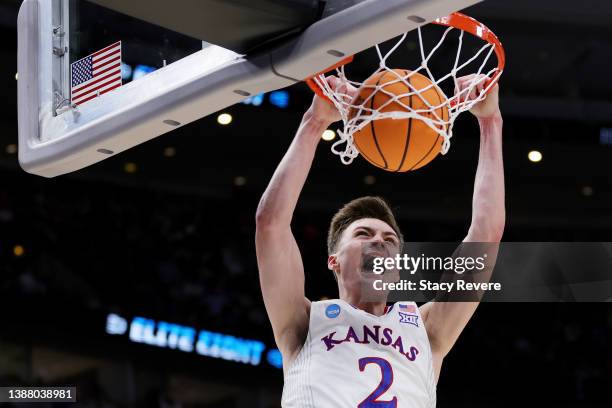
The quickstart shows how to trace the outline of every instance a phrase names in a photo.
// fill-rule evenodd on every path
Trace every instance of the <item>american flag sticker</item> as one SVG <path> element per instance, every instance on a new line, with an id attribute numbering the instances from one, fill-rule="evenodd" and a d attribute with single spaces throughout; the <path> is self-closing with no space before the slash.
<path id="1" fill-rule="evenodd" d="M 416 313 L 416 309 L 415 305 L 410 305 L 400 304 L 399 307 L 401 310 L 402 311 L 408 313 Z"/>
<path id="2" fill-rule="evenodd" d="M 99 96 L 122 86 L 121 65 L 122 60 L 121 41 L 119 41 L 71 64 L 71 103 L 79 105 L 89 101 Z"/>

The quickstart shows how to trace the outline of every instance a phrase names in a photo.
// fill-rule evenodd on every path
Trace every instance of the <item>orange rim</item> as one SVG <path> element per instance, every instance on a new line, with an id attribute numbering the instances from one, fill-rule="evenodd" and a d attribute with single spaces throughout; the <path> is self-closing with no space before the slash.
<path id="1" fill-rule="evenodd" d="M 323 91 L 316 82 L 314 78 L 320 75 L 325 74 L 339 67 L 347 64 L 353 61 L 353 55 L 347 57 L 330 67 L 321 72 L 317 73 L 310 77 L 305 80 L 306 83 L 314 93 L 320 97 L 324 98 L 326 100 L 331 104 L 333 104 L 331 100 L 325 95 Z"/>
<path id="2" fill-rule="evenodd" d="M 492 83 L 497 83 L 504 69 L 506 60 L 505 56 L 505 52 L 501 42 L 494 32 L 486 26 L 475 19 L 459 12 L 456 12 L 444 17 L 436 19 L 431 23 L 443 26 L 457 28 L 476 36 L 489 43 L 494 45 L 494 49 L 498 62 L 498 70 L 487 83 L 487 87 Z M 325 74 L 339 67 L 347 64 L 353 61 L 353 56 L 351 55 L 323 71 L 319 72 L 305 80 L 307 84 L 315 94 L 332 103 L 315 81 L 314 78 L 320 75 Z M 487 93 L 492 91 L 493 87 L 490 87 Z"/>
<path id="3" fill-rule="evenodd" d="M 487 81 L 486 87 L 488 87 L 493 83 L 497 83 L 505 67 L 506 58 L 505 57 L 505 52 L 502 43 L 492 30 L 477 20 L 464 14 L 456 12 L 448 16 L 437 19 L 432 22 L 433 24 L 460 29 L 482 39 L 483 40 L 493 45 L 498 62 L 498 67 L 497 71 L 490 80 Z M 492 91 L 493 87 L 492 85 L 487 92 L 488 93 Z"/>

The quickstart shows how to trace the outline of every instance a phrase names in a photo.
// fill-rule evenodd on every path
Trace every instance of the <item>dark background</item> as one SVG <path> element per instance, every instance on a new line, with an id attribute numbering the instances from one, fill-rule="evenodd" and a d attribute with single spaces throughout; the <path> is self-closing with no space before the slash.
<path id="1" fill-rule="evenodd" d="M 282 380 L 280 370 L 240 365 L 122 342 L 104 334 L 104 318 L 109 311 L 128 316 L 140 315 L 274 343 L 259 291 L 254 248 L 254 216 L 257 203 L 312 97 L 303 83 L 289 88 L 291 103 L 287 110 L 272 106 L 267 99 L 258 107 L 240 104 L 224 110 L 235 117 L 231 126 L 219 126 L 215 114 L 79 172 L 49 180 L 21 171 L 14 150 L 17 142 L 16 73 L 16 19 L 20 0 L 0 0 L 0 87 L 2 94 L 0 126 L 0 385 L 78 385 L 81 406 L 102 407 L 178 406 L 193 407 L 278 407 Z M 601 136 L 612 124 L 612 79 L 608 73 L 612 54 L 612 9 L 607 1 L 514 1 L 490 0 L 465 11 L 490 26 L 504 42 L 509 62 L 501 83 L 501 106 L 504 117 L 504 151 L 508 216 L 504 239 L 508 241 L 610 241 L 612 194 L 609 166 L 612 147 Z M 612 308 L 602 304 L 482 304 L 446 361 L 438 386 L 439 407 L 530 406 L 594 407 L 611 405 L 606 387 L 612 379 Z M 346 200 L 373 193 L 387 198 L 396 210 L 407 241 L 460 241 L 469 228 L 472 187 L 478 152 L 478 126 L 467 113 L 458 120 L 451 151 L 419 171 L 403 174 L 386 173 L 359 159 L 348 168 L 329 152 L 330 143 L 322 141 L 294 218 L 293 229 L 301 249 L 307 273 L 307 294 L 312 300 L 337 296 L 335 282 L 325 266 L 325 238 L 330 217 Z M 149 55 L 161 54 L 159 44 L 140 41 L 128 58 L 155 66 Z M 543 153 L 542 163 L 530 163 L 526 154 L 535 148 Z M 190 52 L 190 41 L 176 41 L 171 52 Z M 80 45 L 106 40 L 105 33 L 97 33 Z M 128 162 L 135 166 L 135 172 L 126 172 Z"/>

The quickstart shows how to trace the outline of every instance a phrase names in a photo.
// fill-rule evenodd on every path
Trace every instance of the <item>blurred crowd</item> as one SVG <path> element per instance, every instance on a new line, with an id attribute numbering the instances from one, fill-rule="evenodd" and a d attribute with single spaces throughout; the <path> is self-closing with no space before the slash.
<path id="1" fill-rule="evenodd" d="M 232 332 L 231 324 L 240 318 L 240 327 L 244 327 L 245 319 L 256 327 L 264 323 L 265 318 L 257 287 L 256 264 L 253 247 L 253 215 L 246 211 L 235 213 L 226 203 L 206 200 L 195 196 L 178 196 L 156 192 L 79 183 L 60 182 L 36 191 L 24 192 L 21 186 L 0 191 L 0 221 L 2 228 L 4 278 L 0 284 L 2 292 L 65 301 L 76 301 L 88 308 L 117 311 L 130 315 L 137 313 L 177 320 L 190 325 L 210 327 L 224 315 L 222 327 Z"/>

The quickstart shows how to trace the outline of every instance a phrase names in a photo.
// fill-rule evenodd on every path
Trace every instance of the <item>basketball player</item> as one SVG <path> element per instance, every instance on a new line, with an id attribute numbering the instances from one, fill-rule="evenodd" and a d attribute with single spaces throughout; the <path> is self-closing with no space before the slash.
<path id="1" fill-rule="evenodd" d="M 308 175 L 321 134 L 331 123 L 340 119 L 337 109 L 316 95 L 311 106 L 304 115 L 296 136 L 274 174 L 260 202 L 257 212 L 256 249 L 264 302 L 271 322 L 276 342 L 283 356 L 284 383 L 282 407 L 401 408 L 434 407 L 436 400 L 436 386 L 443 361 L 476 309 L 478 302 L 429 302 L 418 308 L 414 302 L 399 302 L 388 308 L 384 299 L 379 302 L 364 302 L 361 298 L 361 248 L 364 243 L 383 243 L 399 248 L 402 241 L 402 234 L 389 207 L 381 198 L 365 197 L 349 202 L 333 217 L 328 236 L 328 267 L 335 275 L 338 284 L 339 299 L 312 302 L 305 297 L 303 264 L 290 225 L 300 192 Z M 497 242 L 501 240 L 505 222 L 504 183 L 502 156 L 502 119 L 498 105 L 497 84 L 487 98 L 472 109 L 480 125 L 480 149 L 474 187 L 471 225 L 464 242 Z M 466 88 L 472 77 L 463 77 L 458 80 L 459 91 Z M 327 79 L 332 87 L 342 86 L 337 78 L 331 77 Z M 354 96 L 356 89 L 347 89 Z"/>

